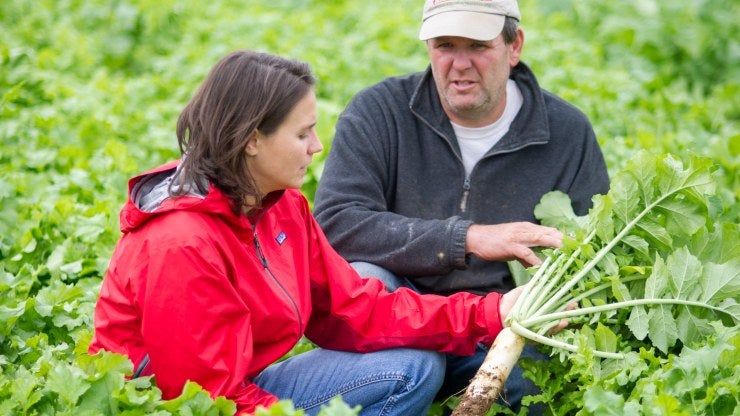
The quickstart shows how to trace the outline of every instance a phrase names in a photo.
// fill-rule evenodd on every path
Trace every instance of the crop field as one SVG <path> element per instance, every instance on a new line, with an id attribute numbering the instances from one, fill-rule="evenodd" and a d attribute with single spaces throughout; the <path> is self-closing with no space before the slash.
<path id="1" fill-rule="evenodd" d="M 339 115 L 354 93 L 386 77 L 424 70 L 429 63 L 425 46 L 417 37 L 423 0 L 208 0 L 4 0 L 0 9 L 0 368 L 0 415 L 226 415 L 234 413 L 234 404 L 224 398 L 211 399 L 196 383 L 188 384 L 179 398 L 164 401 L 152 378 L 128 379 L 133 365 L 124 357 L 108 353 L 92 356 L 85 353 L 92 334 L 94 304 L 114 246 L 119 237 L 118 218 L 129 177 L 179 157 L 174 125 L 179 114 L 217 59 L 236 49 L 253 49 L 308 61 L 318 79 L 319 120 L 317 130 L 326 150 L 314 158 L 302 190 L 311 202 Z M 641 180 L 648 166 L 656 166 L 667 182 L 701 176 L 706 182 L 678 196 L 671 206 L 682 204 L 681 214 L 657 216 L 648 228 L 642 253 L 654 262 L 643 268 L 615 254 L 614 273 L 644 274 L 654 296 L 664 296 L 655 286 L 670 291 L 678 269 L 694 269 L 696 279 L 683 274 L 701 300 L 721 312 L 711 315 L 695 312 L 694 306 L 661 306 L 666 318 L 674 312 L 679 318 L 656 321 L 619 310 L 599 313 L 582 323 L 587 330 L 567 333 L 575 352 L 544 346 L 554 357 L 546 366 L 522 362 L 543 393 L 524 400 L 547 403 L 555 415 L 739 415 L 740 411 L 740 170 L 740 6 L 736 0 L 519 0 L 525 37 L 523 59 L 534 71 L 541 86 L 574 104 L 589 117 L 603 150 L 611 177 Z M 289 402 L 280 402 L 262 415 L 301 415 Z M 324 416 L 352 415 L 357 413 L 338 400 L 323 412 Z M 594 350 L 629 351 L 623 359 L 600 357 Z M 455 402 L 436 403 L 430 414 L 437 415 Z M 298 354 L 313 346 L 304 339 L 290 354 Z M 616 282 L 610 297 L 630 297 L 619 286 Z M 667 173 L 660 160 L 685 173 Z"/>

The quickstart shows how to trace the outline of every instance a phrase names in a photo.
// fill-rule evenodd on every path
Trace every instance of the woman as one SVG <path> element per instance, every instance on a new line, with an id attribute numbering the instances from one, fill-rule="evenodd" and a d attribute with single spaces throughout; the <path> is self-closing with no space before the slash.
<path id="1" fill-rule="evenodd" d="M 313 155 L 323 149 L 315 131 L 317 112 L 314 79 L 307 65 L 267 54 L 238 50 L 219 61 L 178 119 L 177 134 L 183 158 L 131 179 L 128 199 L 120 215 L 122 234 L 102 286 L 95 313 L 95 334 L 90 346 L 91 354 L 103 349 L 127 355 L 141 374 L 153 374 L 166 399 L 178 396 L 186 380 L 196 381 L 214 396 L 224 396 L 236 402 L 239 413 L 252 413 L 258 405 L 268 406 L 280 399 L 292 399 L 295 405 L 312 415 L 338 393 L 349 405 L 362 405 L 363 414 L 424 415 L 443 379 L 445 362 L 440 352 L 472 354 L 477 342 L 491 343 L 519 292 L 481 297 L 463 293 L 448 297 L 420 295 L 404 288 L 389 294 L 376 279 L 363 280 L 330 246 L 310 213 L 309 203 L 298 191 Z M 304 335 L 320 347 L 273 365 Z"/>

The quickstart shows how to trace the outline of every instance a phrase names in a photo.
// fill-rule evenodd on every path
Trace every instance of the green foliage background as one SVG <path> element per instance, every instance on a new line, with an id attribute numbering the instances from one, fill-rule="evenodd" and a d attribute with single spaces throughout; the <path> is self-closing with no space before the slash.
<path id="1" fill-rule="evenodd" d="M 127 411 L 131 414 L 227 414 L 232 411 L 228 401 L 211 402 L 197 386 L 190 386 L 178 401 L 163 402 L 148 379 L 123 382 L 131 364 L 117 356 L 89 357 L 83 353 L 91 335 L 93 305 L 110 255 L 118 237 L 117 214 L 125 199 L 126 180 L 132 175 L 178 157 L 174 127 L 177 116 L 213 64 L 231 50 L 249 48 L 309 61 L 317 75 L 320 112 L 318 131 L 328 151 L 337 115 L 355 92 L 385 77 L 424 69 L 427 63 L 425 45 L 416 39 L 422 0 L 315 0 L 213 1 L 173 0 L 6 0 L 0 8 L 0 367 L 0 414 L 110 414 Z M 740 153 L 740 57 L 738 3 L 733 0 L 628 0 L 610 3 L 598 0 L 520 0 L 525 34 L 524 60 L 536 71 L 541 85 L 577 105 L 590 117 L 613 174 L 639 149 L 711 157 L 719 167 L 715 174 L 721 189 L 714 208 L 724 221 L 740 223 L 738 158 Z M 312 199 L 326 151 L 313 163 L 303 191 Z M 655 374 L 664 370 L 656 360 Z"/>

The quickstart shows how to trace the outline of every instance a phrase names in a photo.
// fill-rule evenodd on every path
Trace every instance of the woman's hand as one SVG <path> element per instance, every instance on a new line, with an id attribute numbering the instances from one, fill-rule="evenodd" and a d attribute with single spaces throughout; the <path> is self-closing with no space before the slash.
<path id="1" fill-rule="evenodd" d="M 499 315 L 501 319 L 501 322 L 505 322 L 509 314 L 522 293 L 529 284 L 530 283 L 517 287 L 506 293 L 502 296 L 499 302 Z M 549 330 L 549 334 L 554 334 L 567 327 L 568 323 L 568 319 L 563 319 L 554 327 Z M 574 303 L 568 305 L 567 310 L 572 310 L 578 306 Z"/>
<path id="2" fill-rule="evenodd" d="M 528 285 L 524 285 L 515 288 L 508 292 L 504 294 L 501 298 L 499 302 L 499 313 L 502 322 L 506 322 L 505 321 L 514 305 L 524 289 Z"/>

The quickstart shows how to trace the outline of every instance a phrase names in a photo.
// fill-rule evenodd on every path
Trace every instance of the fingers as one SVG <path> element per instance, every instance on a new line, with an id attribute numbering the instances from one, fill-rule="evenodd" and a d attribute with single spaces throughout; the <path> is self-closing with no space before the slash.
<path id="1" fill-rule="evenodd" d="M 504 321 L 513 307 L 519 297 L 523 291 L 526 285 L 515 288 L 504 294 L 499 302 L 499 315 L 502 322 Z"/>
<path id="2" fill-rule="evenodd" d="M 557 229 L 553 228 L 525 222 L 521 223 L 513 223 L 517 228 L 518 233 L 514 240 L 529 247 L 539 246 L 542 247 L 559 247 L 562 245 L 563 233 Z"/>
<path id="3" fill-rule="evenodd" d="M 555 327 L 551 328 L 548 332 L 551 336 L 562 330 L 568 327 L 568 320 L 564 319 L 560 321 L 559 322 Z"/>
<path id="4" fill-rule="evenodd" d="M 569 323 L 568 319 L 563 319 L 559 321 L 559 323 L 548 331 L 549 334 L 552 335 L 568 327 Z M 575 303 L 570 303 L 566 308 L 566 310 L 572 310 L 577 308 L 577 304 Z"/>
<path id="5" fill-rule="evenodd" d="M 515 259 L 527 267 L 542 263 L 530 247 L 560 247 L 562 243 L 563 233 L 556 229 L 527 222 L 510 223 L 490 225 L 483 225 L 475 224 L 469 227 L 466 244 L 466 250 L 485 260 L 494 261 L 507 261 Z"/>
<path id="6" fill-rule="evenodd" d="M 529 248 L 522 245 L 522 246 L 511 247 L 514 254 L 514 258 L 520 262 L 524 267 L 529 267 L 541 264 L 542 260 L 538 257 L 534 251 Z"/>

